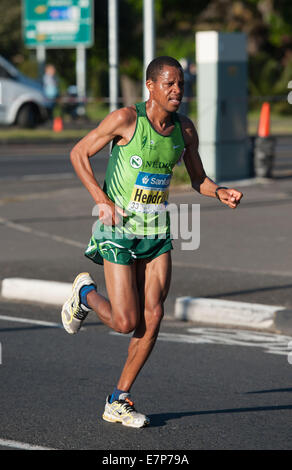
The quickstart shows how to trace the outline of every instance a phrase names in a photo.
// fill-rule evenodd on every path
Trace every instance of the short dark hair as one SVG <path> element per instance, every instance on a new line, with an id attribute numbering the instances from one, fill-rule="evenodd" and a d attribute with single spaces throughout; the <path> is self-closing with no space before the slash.
<path id="1" fill-rule="evenodd" d="M 165 65 L 166 66 L 170 66 L 175 67 L 179 69 L 183 72 L 183 68 L 179 62 L 174 58 L 169 56 L 159 56 L 151 61 L 148 66 L 146 70 L 146 80 L 149 80 L 156 81 L 158 76 L 161 72 Z"/>

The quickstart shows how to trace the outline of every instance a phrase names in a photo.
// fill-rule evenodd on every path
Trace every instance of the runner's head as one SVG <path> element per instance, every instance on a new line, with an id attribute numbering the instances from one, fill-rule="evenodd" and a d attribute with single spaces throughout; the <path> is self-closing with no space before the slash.
<path id="1" fill-rule="evenodd" d="M 184 88 L 184 73 L 181 64 L 174 58 L 167 56 L 160 56 L 151 61 L 146 70 L 146 85 L 150 94 L 150 99 L 154 101 L 168 112 L 172 112 L 177 110 L 182 100 Z"/>

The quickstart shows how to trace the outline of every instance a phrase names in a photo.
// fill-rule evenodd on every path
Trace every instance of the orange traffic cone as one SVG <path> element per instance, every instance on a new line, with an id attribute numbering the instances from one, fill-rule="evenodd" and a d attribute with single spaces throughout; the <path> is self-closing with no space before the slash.
<path id="1" fill-rule="evenodd" d="M 259 123 L 258 132 L 258 136 L 261 137 L 268 137 L 270 133 L 270 105 L 268 102 L 264 102 L 262 106 Z"/>
<path id="2" fill-rule="evenodd" d="M 53 121 L 53 131 L 56 132 L 61 132 L 63 129 L 63 121 L 61 117 L 55 117 Z"/>

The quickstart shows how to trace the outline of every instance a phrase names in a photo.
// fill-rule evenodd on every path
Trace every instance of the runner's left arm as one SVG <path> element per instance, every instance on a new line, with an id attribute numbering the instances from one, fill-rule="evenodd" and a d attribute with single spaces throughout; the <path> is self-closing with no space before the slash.
<path id="1" fill-rule="evenodd" d="M 181 120 L 182 129 L 186 148 L 184 156 L 184 162 L 191 181 L 192 187 L 198 192 L 203 195 L 211 197 L 216 197 L 216 190 L 219 186 L 211 179 L 206 174 L 198 150 L 199 144 L 199 140 L 197 132 L 191 120 L 184 116 Z M 221 189 L 217 191 L 218 197 L 221 202 L 234 209 L 239 204 L 243 195 L 239 190 L 228 188 L 226 189 Z"/>

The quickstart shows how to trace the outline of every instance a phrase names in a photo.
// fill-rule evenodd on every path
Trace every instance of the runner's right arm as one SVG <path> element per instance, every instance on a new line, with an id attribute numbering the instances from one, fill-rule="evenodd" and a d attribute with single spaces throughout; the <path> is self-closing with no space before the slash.
<path id="1" fill-rule="evenodd" d="M 115 213 L 115 205 L 104 192 L 95 178 L 90 162 L 90 158 L 101 150 L 113 140 L 117 135 L 120 139 L 121 143 L 128 142 L 131 137 L 131 132 L 135 125 L 136 118 L 134 108 L 122 108 L 111 113 L 102 121 L 98 127 L 90 132 L 74 146 L 70 154 L 71 162 L 77 175 L 83 184 L 87 189 L 100 209 L 99 214 L 99 218 L 101 222 L 107 225 L 114 225 L 118 223 L 119 219 Z M 117 212 L 124 217 L 126 214 L 122 209 L 116 207 Z"/>

